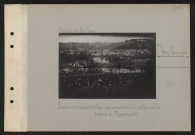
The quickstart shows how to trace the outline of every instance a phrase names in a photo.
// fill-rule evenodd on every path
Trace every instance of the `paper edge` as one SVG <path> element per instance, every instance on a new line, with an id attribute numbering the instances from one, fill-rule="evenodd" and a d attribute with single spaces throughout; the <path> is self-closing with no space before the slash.
<path id="1" fill-rule="evenodd" d="M 23 36 L 27 29 L 27 7 L 23 5 L 19 4 L 12 4 L 10 5 L 4 5 L 4 12 L 5 20 L 4 18 L 5 26 L 5 67 L 4 65 L 5 70 L 5 74 L 4 78 L 5 82 L 4 95 L 4 131 L 14 132 L 23 131 L 27 131 L 27 88 L 26 90 L 27 84 L 27 79 L 26 77 L 27 69 L 25 65 L 24 56 L 27 49 L 26 49 L 25 45 L 27 42 L 27 36 Z M 10 32 L 14 32 L 13 36 L 10 35 Z M 14 48 L 10 48 L 10 45 L 14 45 Z M 14 87 L 14 90 L 10 90 L 10 87 Z M 10 100 L 14 100 L 14 103 L 10 103 Z"/>

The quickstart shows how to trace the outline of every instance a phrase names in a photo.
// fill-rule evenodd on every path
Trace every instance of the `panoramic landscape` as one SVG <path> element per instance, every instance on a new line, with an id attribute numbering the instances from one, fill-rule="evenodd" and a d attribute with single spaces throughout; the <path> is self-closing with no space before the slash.
<path id="1" fill-rule="evenodd" d="M 72 34 L 60 33 L 59 36 L 59 98 L 109 98 L 129 98 L 129 99 L 133 98 L 152 99 L 156 98 L 156 65 L 155 61 L 156 51 L 155 53 L 156 43 L 155 34 L 151 33 L 133 33 L 99 34 Z"/>

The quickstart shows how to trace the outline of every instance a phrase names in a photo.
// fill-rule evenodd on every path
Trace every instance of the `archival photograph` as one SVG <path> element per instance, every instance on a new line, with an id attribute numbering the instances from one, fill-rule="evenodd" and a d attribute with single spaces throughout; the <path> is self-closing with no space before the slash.
<path id="1" fill-rule="evenodd" d="M 73 98 L 80 99 L 156 99 L 156 33 L 59 33 L 59 81 L 58 98 L 61 99 Z"/>

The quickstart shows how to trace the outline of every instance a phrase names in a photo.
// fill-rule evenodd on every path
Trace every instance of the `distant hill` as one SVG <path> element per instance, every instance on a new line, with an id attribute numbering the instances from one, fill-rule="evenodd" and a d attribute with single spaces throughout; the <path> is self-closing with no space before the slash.
<path id="1" fill-rule="evenodd" d="M 149 50 L 154 48 L 155 46 L 155 42 L 154 40 L 146 39 L 144 40 L 129 40 L 125 42 L 120 43 L 118 47 L 114 48 L 117 49 L 124 50 L 122 49 L 126 50 L 133 49 L 137 50 L 144 49 L 149 49 Z"/>
<path id="2" fill-rule="evenodd" d="M 125 42 L 111 43 L 98 42 L 92 43 L 81 43 L 77 42 L 63 43 L 59 43 L 60 47 L 60 49 L 65 50 L 78 50 L 82 49 L 87 50 L 97 50 L 101 49 L 116 50 L 129 50 L 133 49 L 137 50 L 144 49 L 150 49 L 148 50 L 154 49 L 155 44 L 155 40 L 147 39 L 138 39 L 140 40 L 134 39 L 130 39 L 132 40 L 126 40 Z"/>

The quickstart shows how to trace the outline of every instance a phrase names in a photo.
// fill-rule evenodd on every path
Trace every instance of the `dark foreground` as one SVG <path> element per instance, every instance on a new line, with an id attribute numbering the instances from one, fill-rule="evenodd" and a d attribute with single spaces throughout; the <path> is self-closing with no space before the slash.
<path id="1" fill-rule="evenodd" d="M 75 75 L 69 76 L 63 75 L 59 76 L 59 98 L 112 98 L 134 98 L 151 99 L 156 99 L 155 84 L 151 82 L 155 82 L 155 78 L 154 74 L 146 73 L 121 73 L 115 74 L 109 73 L 106 73 L 102 74 L 95 74 Z"/>

